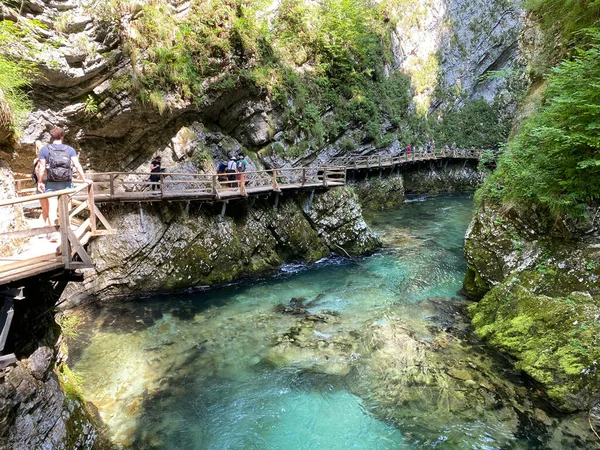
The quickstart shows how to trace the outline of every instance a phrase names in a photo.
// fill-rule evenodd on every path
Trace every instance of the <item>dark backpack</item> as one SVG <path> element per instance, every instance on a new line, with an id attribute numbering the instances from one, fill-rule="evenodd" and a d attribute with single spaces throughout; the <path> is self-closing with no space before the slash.
<path id="1" fill-rule="evenodd" d="M 219 162 L 217 169 L 217 173 L 224 173 L 226 169 L 226 165 L 222 162 Z"/>
<path id="2" fill-rule="evenodd" d="M 49 150 L 47 165 L 47 181 L 72 181 L 72 175 L 71 158 L 68 151 L 69 147 L 65 145 L 57 146 L 52 144 L 48 146 Z"/>

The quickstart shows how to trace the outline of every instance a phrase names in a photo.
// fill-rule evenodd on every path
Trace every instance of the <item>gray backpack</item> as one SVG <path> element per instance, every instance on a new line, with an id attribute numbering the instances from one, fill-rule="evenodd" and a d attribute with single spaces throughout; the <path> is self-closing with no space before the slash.
<path id="1" fill-rule="evenodd" d="M 69 146 L 63 145 L 57 145 L 51 144 L 48 146 L 49 152 L 47 164 L 48 181 L 72 181 L 72 175 L 71 158 L 68 151 Z"/>

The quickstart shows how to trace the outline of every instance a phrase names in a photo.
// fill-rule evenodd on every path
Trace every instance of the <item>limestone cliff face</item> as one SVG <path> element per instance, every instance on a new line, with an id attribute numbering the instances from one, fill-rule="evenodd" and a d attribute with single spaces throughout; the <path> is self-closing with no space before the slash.
<path id="1" fill-rule="evenodd" d="M 522 0 L 487 1 L 483 0 L 429 0 L 417 2 L 408 2 L 407 10 L 400 21 L 393 36 L 395 52 L 396 67 L 411 75 L 415 91 L 415 106 L 425 111 L 436 112 L 459 105 L 468 100 L 483 99 L 490 103 L 497 101 L 505 105 L 514 112 L 516 104 L 511 96 L 517 86 L 519 74 L 525 67 L 526 62 L 522 55 L 520 40 L 525 23 L 525 15 L 521 7 Z M 487 77 L 496 71 L 503 71 L 516 76 Z"/>
<path id="2" fill-rule="evenodd" d="M 12 207 L 6 206 L 1 208 L 0 221 L 0 232 L 5 232 L 23 229 L 25 225 L 22 211 L 20 207 L 16 206 Z M 15 198 L 16 194 L 15 190 L 14 179 L 12 172 L 4 161 L 0 160 L 0 199 L 6 199 Z M 0 256 L 6 256 L 14 254 L 19 244 L 19 240 L 3 240 L 0 244 Z"/>
<path id="3" fill-rule="evenodd" d="M 542 385 L 551 399 L 558 407 L 568 410 L 588 410 L 596 400 L 600 387 L 598 339 L 600 327 L 600 232 L 595 220 L 583 225 L 549 220 L 547 211 L 539 210 L 515 211 L 486 206 L 480 209 L 468 230 L 465 251 L 468 263 L 468 270 L 464 284 L 466 291 L 475 298 L 484 298 L 470 308 L 476 335 L 515 358 L 515 365 Z M 590 217 L 594 217 L 598 211 L 590 211 Z"/>
<path id="4" fill-rule="evenodd" d="M 117 235 L 98 239 L 91 246 L 91 255 L 97 265 L 95 271 L 89 271 L 83 283 L 70 285 L 65 296 L 77 300 L 91 297 L 105 299 L 117 296 L 172 290 L 229 282 L 242 276 L 273 272 L 285 261 L 313 262 L 334 252 L 344 255 L 356 255 L 370 251 L 379 245 L 378 239 L 365 223 L 355 195 L 343 187 L 325 192 L 316 193 L 312 202 L 308 194 L 285 195 L 276 207 L 273 199 L 231 202 L 227 207 L 226 216 L 221 216 L 221 208 L 199 203 L 134 207 L 127 207 L 108 213 L 109 222 L 117 228 Z"/>
<path id="5" fill-rule="evenodd" d="M 226 90 L 213 89 L 220 79 L 206 79 L 204 85 L 205 99 L 201 106 L 182 101 L 171 101 L 167 110 L 159 111 L 119 84 L 119 79 L 135 70 L 136 66 L 124 48 L 128 32 L 133 32 L 129 25 L 141 11 L 133 1 L 119 27 L 94 13 L 79 0 L 69 0 L 59 3 L 26 2 L 22 10 L 25 17 L 38 20 L 48 27 L 41 39 L 37 63 L 41 74 L 33 83 L 34 110 L 28 119 L 17 150 L 23 155 L 32 151 L 35 139 L 48 140 L 48 130 L 55 125 L 67 126 L 68 140 L 79 149 L 87 166 L 100 171 L 137 169 L 153 154 L 166 146 L 182 127 L 196 121 L 210 127 L 217 127 L 227 136 L 252 149 L 262 148 L 261 159 L 269 167 L 292 164 L 327 163 L 332 157 L 349 152 L 347 142 L 352 142 L 352 152 L 358 154 L 375 152 L 397 154 L 405 143 L 397 141 L 377 145 L 366 138 L 365 129 L 348 129 L 333 141 L 325 143 L 318 151 L 298 157 L 283 156 L 270 150 L 285 147 L 283 135 L 286 131 L 281 109 L 266 92 L 259 92 L 241 84 Z M 507 114 L 511 111 L 515 77 L 524 66 L 519 43 L 524 21 L 519 0 L 474 1 L 458 0 L 415 0 L 407 3 L 407 10 L 392 36 L 395 64 L 387 72 L 402 71 L 411 76 L 416 109 L 423 107 L 431 113 L 462 105 L 465 101 L 482 98 L 489 102 L 497 101 L 507 105 Z M 183 17 L 190 3 L 172 0 L 173 14 Z M 2 6 L 5 18 L 16 19 L 7 6 Z M 506 76 L 486 77 L 491 71 L 504 71 Z"/>

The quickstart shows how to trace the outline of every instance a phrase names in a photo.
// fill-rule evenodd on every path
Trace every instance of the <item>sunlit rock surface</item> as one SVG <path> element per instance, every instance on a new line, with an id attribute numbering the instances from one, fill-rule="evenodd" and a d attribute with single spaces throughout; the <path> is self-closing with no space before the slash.
<path id="1" fill-rule="evenodd" d="M 29 358 L 0 371 L 0 448 L 15 450 L 27 450 L 35 448 L 48 448 L 60 450 L 67 450 L 75 448 L 85 449 L 100 448 L 96 446 L 98 434 L 95 424 L 84 406 L 84 400 L 73 390 L 65 389 L 64 384 L 69 382 L 62 370 L 55 367 L 55 351 L 42 345 Z M 65 379 L 59 382 L 61 376 Z"/>

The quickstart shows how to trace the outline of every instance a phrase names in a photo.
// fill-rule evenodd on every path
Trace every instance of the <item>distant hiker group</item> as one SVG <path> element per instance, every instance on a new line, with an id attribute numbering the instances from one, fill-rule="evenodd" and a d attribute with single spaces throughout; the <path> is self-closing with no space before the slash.
<path id="1" fill-rule="evenodd" d="M 230 159 L 226 164 L 222 161 L 219 162 L 217 166 L 217 174 L 219 174 L 219 181 L 226 182 L 230 186 L 232 186 L 234 181 L 238 181 L 247 184 L 244 173 L 247 169 L 247 163 L 243 154 L 240 154 L 236 157 L 232 155 Z"/>
<path id="2" fill-rule="evenodd" d="M 435 152 L 435 141 L 428 141 L 425 146 L 425 147 L 424 151 L 423 149 L 419 152 L 414 144 L 405 146 L 403 150 L 403 151 L 406 156 L 413 154 L 420 153 L 430 153 Z"/>

